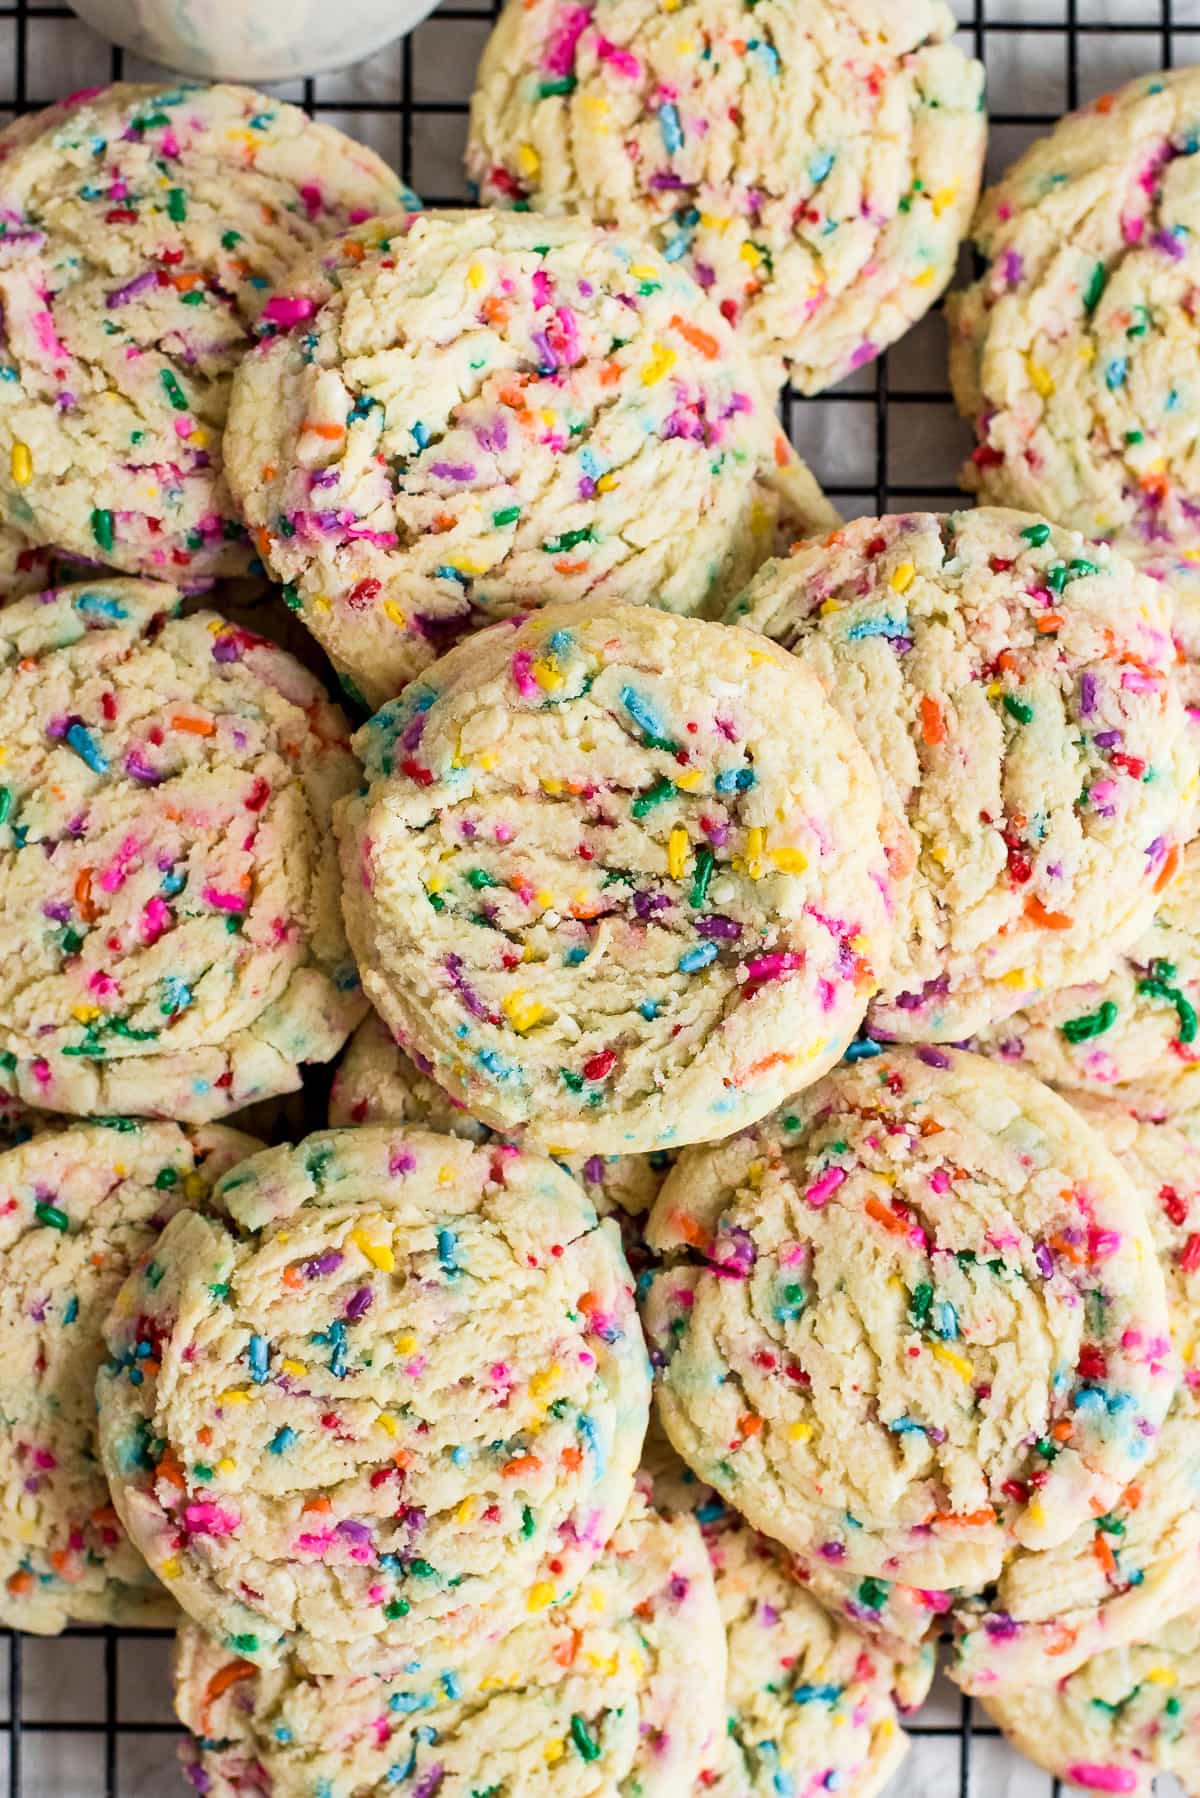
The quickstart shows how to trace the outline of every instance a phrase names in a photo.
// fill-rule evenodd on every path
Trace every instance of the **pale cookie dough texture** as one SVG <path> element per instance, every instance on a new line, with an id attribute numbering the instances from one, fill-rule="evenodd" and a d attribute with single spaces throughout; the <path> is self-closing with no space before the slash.
<path id="1" fill-rule="evenodd" d="M 870 1010 L 869 1027 L 882 1038 L 956 1042 L 1012 1013 L 1034 993 L 1102 977 L 1148 925 L 1175 872 L 1194 820 L 1197 752 L 1176 680 L 1170 590 L 1136 573 L 1127 560 L 1024 513 L 985 509 L 943 516 L 914 514 L 864 519 L 765 568 L 730 615 L 792 649 L 819 678 L 872 757 L 883 791 L 897 895 L 896 945 L 883 991 Z"/>
<path id="2" fill-rule="evenodd" d="M 480 1142 L 492 1140 L 495 1133 L 472 1116 L 397 1046 L 383 1021 L 372 1011 L 354 1034 L 339 1065 L 331 1090 L 328 1121 L 332 1128 L 378 1123 L 413 1124 Z M 601 1217 L 619 1212 L 638 1218 L 649 1211 L 673 1159 L 668 1150 L 639 1155 L 553 1157 L 586 1188 Z"/>
<path id="3" fill-rule="evenodd" d="M 783 1551 L 750 1528 L 680 1462 L 652 1424 L 644 1462 L 656 1502 L 667 1511 L 684 1510 L 696 1515 L 708 1550 L 728 1649 L 725 1746 L 717 1777 L 702 1788 L 720 1798 L 778 1798 L 779 1794 L 836 1792 L 848 1798 L 875 1798 L 904 1759 L 909 1745 L 898 1723 L 897 1709 L 914 1710 L 927 1696 L 936 1663 L 932 1644 L 899 1665 L 865 1642 L 857 1630 L 831 1616 L 790 1574 Z"/>
<path id="4" fill-rule="evenodd" d="M 670 1148 L 729 1134 L 832 1066 L 853 1037 L 889 947 L 888 889 L 876 784 L 866 756 L 809 674 L 783 651 L 749 634 L 639 606 L 586 611 L 561 606 L 466 641 L 366 725 L 355 740 L 366 766 L 367 790 L 338 809 L 347 929 L 368 994 L 408 1053 L 423 1055 L 435 1079 L 485 1122 L 561 1152 L 613 1153 Z"/>
<path id="5" fill-rule="evenodd" d="M 295 271 L 235 380 L 227 441 L 229 478 L 264 558 L 338 668 L 372 707 L 385 701 L 458 639 L 494 619 L 552 601 L 625 599 L 681 612 L 721 608 L 767 557 L 836 517 L 781 432 L 730 329 L 687 274 L 637 239 L 618 238 L 579 218 L 549 220 L 487 211 L 393 217 L 347 233 Z"/>
<path id="6" fill-rule="evenodd" d="M 160 1115 L 198 1123 L 299 1086 L 301 1063 L 331 1059 L 365 1008 L 340 921 L 330 809 L 359 778 L 343 718 L 313 678 L 285 653 L 204 610 L 181 619 L 175 588 L 119 577 L 66 587 L 0 608 L 0 1087 L 34 1106 L 60 1112 Z"/>
<path id="7" fill-rule="evenodd" d="M 232 370 L 250 343 L 253 321 L 274 316 L 270 289 L 302 254 L 350 222 L 406 204 L 404 185 L 372 151 L 293 107 L 244 87 L 121 85 L 83 92 L 11 124 L 0 138 L 0 512 L 31 544 L 51 544 L 132 572 L 182 580 L 246 567 L 251 553 L 223 476 L 222 441 Z"/>
<path id="8" fill-rule="evenodd" d="M 571 1593 L 605 1544 L 628 1502 L 648 1414 L 649 1374 L 628 1271 L 613 1224 L 600 1222 L 579 1187 L 550 1161 L 501 1145 L 479 1147 L 455 1137 L 384 1127 L 326 1133 L 258 1155 L 217 1186 L 213 1207 L 229 1214 L 173 1219 L 156 1247 L 153 1267 L 128 1281 L 108 1321 L 109 1361 L 98 1382 L 102 1454 L 117 1508 L 131 1536 L 186 1610 L 229 1648 L 265 1666 L 292 1653 L 309 1672 L 393 1672 L 423 1661 L 448 1639 L 476 1648 Z"/>
<path id="9" fill-rule="evenodd" d="M 188 1133 L 175 1124 L 114 1120 L 45 1132 L 0 1156 L 0 1464 L 0 1620 L 7 1627 L 43 1634 L 59 1633 L 68 1623 L 161 1625 L 175 1622 L 177 1608 L 125 1535 L 111 1504 L 97 1449 L 94 1387 L 104 1350 L 102 1327 L 112 1301 L 130 1269 L 149 1253 L 160 1230 L 175 1213 L 202 1200 L 220 1174 L 260 1147 L 253 1139 L 218 1125 Z"/>
<path id="10" fill-rule="evenodd" d="M 1162 1626 L 1185 1611 L 1200 1607 L 1200 1266 L 1200 1144 L 1170 1124 L 1141 1122 L 1114 1100 L 1082 1100 L 1080 1113 L 1098 1130 L 1142 1195 L 1166 1284 L 1171 1331 L 1181 1365 L 1179 1390 L 1152 1455 L 1118 1500 L 1058 1547 L 1034 1553 L 1019 1550 L 1011 1556 L 994 1590 L 955 1611 L 956 1657 L 951 1673 L 967 1690 L 985 1695 L 1058 1682 L 1096 1654 L 1128 1643 L 1157 1640 Z"/>
<path id="11" fill-rule="evenodd" d="M 776 382 L 786 362 L 798 390 L 816 393 L 869 361 L 924 314 L 947 284 L 979 191 L 986 132 L 982 67 L 948 41 L 956 28 L 948 6 L 934 0 L 687 0 L 668 8 L 649 0 L 510 0 L 484 53 L 473 103 L 467 168 L 486 202 L 548 213 L 577 210 L 652 240 L 667 259 L 688 268 Z"/>
<path id="12" fill-rule="evenodd" d="M 1085 985 L 1066 988 L 1042 998 L 975 1038 L 973 1048 L 1011 1063 L 1020 1063 L 1046 1081 L 1072 1094 L 1110 1095 L 1148 1115 L 1161 1117 L 1191 1110 L 1200 1098 L 1200 839 L 1194 839 L 1183 852 L 1178 878 L 1162 892 L 1160 905 L 1147 929 L 1116 961 L 1108 977 Z"/>
<path id="13" fill-rule="evenodd" d="M 1056 1686 L 1031 1687 L 1000 1698 L 984 1699 L 984 1708 L 1017 1748 L 1036 1764 L 1064 1780 L 1072 1790 L 1131 1798 L 1151 1798 L 1157 1774 L 1172 1773 L 1186 1798 L 1200 1798 L 1200 1610 L 1192 1610 L 1157 1633 L 1152 1643 L 1123 1647 L 1100 1654 Z"/>
<path id="14" fill-rule="evenodd" d="M 485 1792 L 506 1798 L 684 1798 L 720 1752 L 726 1651 L 711 1573 L 697 1529 L 687 1518 L 660 1518 L 636 1494 L 611 1541 L 569 1599 L 519 1624 L 494 1646 L 384 1678 L 315 1678 L 290 1663 L 279 1669 L 256 1669 L 190 1625 L 180 1632 L 175 1657 L 175 1703 L 192 1736 L 181 1751 L 186 1776 L 206 1798 L 230 1798 L 250 1791 L 280 1798 L 373 1798 L 384 1791 L 399 1798 L 481 1798 Z"/>
<path id="15" fill-rule="evenodd" d="M 1010 1546 L 1052 1547 L 1116 1500 L 1152 1454 L 1176 1384 L 1164 1287 L 1140 1196 L 1100 1138 L 1059 1098 L 1031 1078 L 958 1051 L 926 1046 L 845 1065 L 768 1120 L 719 1145 L 682 1154 L 650 1217 L 648 1242 L 670 1262 L 651 1284 L 645 1310 L 663 1426 L 682 1457 L 754 1526 L 801 1555 L 819 1554 L 846 1572 L 935 1589 L 979 1589 L 995 1577 Z"/>
<path id="16" fill-rule="evenodd" d="M 1196 434 L 1200 357 L 1191 315 L 1200 269 L 1195 152 L 1200 144 L 1200 70 L 1191 67 L 1141 78 L 1064 119 L 1025 153 L 983 200 L 971 231 L 988 266 L 981 278 L 950 301 L 951 379 L 959 409 L 975 426 L 978 444 L 962 478 L 985 501 L 1024 507 L 1132 550 L 1194 558 L 1200 550 L 1200 463 Z"/>

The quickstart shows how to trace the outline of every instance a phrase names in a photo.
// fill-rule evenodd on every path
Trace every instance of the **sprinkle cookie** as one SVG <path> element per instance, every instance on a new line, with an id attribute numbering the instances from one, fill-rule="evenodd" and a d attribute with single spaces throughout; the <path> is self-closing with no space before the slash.
<path id="1" fill-rule="evenodd" d="M 400 1798 L 468 1798 L 488 1792 L 500 1798 L 682 1798 L 716 1755 L 724 1690 L 725 1648 L 710 1569 L 695 1525 L 688 1518 L 660 1518 L 636 1495 L 610 1543 L 568 1600 L 520 1624 L 489 1650 L 385 1678 L 314 1678 L 293 1666 L 264 1670 L 236 1658 L 192 1624 L 181 1630 L 175 1656 L 176 1706 L 192 1737 L 182 1750 L 185 1772 L 197 1790 L 213 1798 L 254 1791 L 275 1798 L 309 1798 L 316 1791 L 338 1798 L 368 1798 L 385 1791 Z"/>
<path id="2" fill-rule="evenodd" d="M 111 579 L 67 587 L 0 608 L 0 1085 L 35 1107 L 71 1113 L 150 1114 L 200 1122 L 300 1085 L 300 1064 L 330 1059 L 365 1009 L 341 929 L 329 822 L 332 802 L 357 782 L 345 721 L 312 677 L 283 652 L 206 611 L 180 619 L 178 592 L 164 584 Z"/>
<path id="3" fill-rule="evenodd" d="M 983 509 L 951 515 L 914 514 L 863 520 L 764 569 L 731 614 L 794 650 L 819 677 L 872 756 L 892 822 L 892 871 L 898 888 L 897 941 L 887 982 L 870 1015 L 871 1031 L 889 1039 L 958 1041 L 1013 1012 L 1032 993 L 1107 975 L 1114 957 L 1145 930 L 1176 872 L 1195 800 L 1195 751 L 1177 683 L 1169 592 L 1111 552 L 1024 514 Z"/>
<path id="4" fill-rule="evenodd" d="M 985 501 L 1034 509 L 1084 533 L 1140 549 L 1194 555 L 1200 550 L 1200 469 L 1196 456 L 1193 395 L 1200 369 L 1190 310 L 1200 268 L 1200 248 L 1194 230 L 1194 155 L 1200 140 L 1200 70 L 1190 67 L 1138 79 L 1067 117 L 1023 155 L 983 200 L 972 230 L 987 267 L 979 280 L 949 302 L 952 384 L 959 409 L 974 425 L 978 442 L 962 480 Z"/>
<path id="5" fill-rule="evenodd" d="M 687 267 L 745 339 L 776 385 L 786 362 L 799 391 L 815 393 L 868 362 L 926 312 L 948 282 L 978 194 L 986 133 L 982 68 L 948 41 L 956 26 L 940 0 L 766 1 L 750 10 L 737 0 L 686 0 L 666 10 L 650 0 L 514 0 L 503 11 L 480 64 L 466 164 L 486 203 L 550 213 L 579 210 L 653 241 L 668 260 Z"/>
<path id="6" fill-rule="evenodd" d="M 1151 1455 L 1176 1384 L 1163 1283 L 1140 1198 L 1099 1137 L 1060 1099 L 1031 1078 L 958 1051 L 924 1046 L 841 1067 L 773 1117 L 720 1145 L 683 1154 L 660 1194 L 648 1226 L 649 1245 L 672 1263 L 651 1284 L 645 1313 L 663 1421 L 675 1448 L 751 1523 L 790 1549 L 853 1573 L 935 1590 L 983 1588 L 1013 1543 L 1050 1548 L 1115 1501 Z"/>
<path id="7" fill-rule="evenodd" d="M 626 1153 L 721 1137 L 827 1070 L 851 1040 L 888 950 L 887 884 L 875 783 L 866 757 L 811 677 L 788 655 L 750 634 L 634 606 L 584 612 L 561 606 L 465 642 L 358 733 L 368 789 L 339 810 L 347 928 L 368 994 L 409 1053 L 425 1056 L 435 1079 L 484 1121 L 567 1153 Z"/>
<path id="8" fill-rule="evenodd" d="M 147 1254 L 168 1218 L 204 1197 L 220 1174 L 259 1147 L 253 1139 L 217 1125 L 188 1133 L 173 1124 L 113 1120 L 47 1132 L 0 1155 L 0 1412 L 0 1482 L 0 1620 L 6 1627 L 55 1635 L 71 1622 L 138 1625 L 171 1624 L 177 1608 L 125 1535 L 110 1502 L 97 1451 L 93 1384 L 103 1355 L 102 1325 L 113 1298 L 132 1266 Z"/>
<path id="9" fill-rule="evenodd" d="M 979 1694 L 1014 1691 L 1028 1684 L 1055 1684 L 1097 1653 L 1132 1642 L 1155 1639 L 1163 1624 L 1200 1604 L 1200 1222 L 1200 1145 L 1172 1125 L 1139 1122 L 1126 1107 L 1111 1100 L 1082 1101 L 1081 1108 L 1143 1194 L 1166 1285 L 1172 1334 L 1182 1364 L 1180 1388 L 1153 1456 L 1118 1500 L 1059 1547 L 1037 1553 L 1018 1551 L 1011 1557 L 993 1593 L 955 1611 L 956 1659 L 951 1675 L 966 1689 Z"/>
<path id="10" fill-rule="evenodd" d="M 779 429 L 729 328 L 687 274 L 636 239 L 616 238 L 581 218 L 549 220 L 487 211 L 394 217 L 345 234 L 293 273 L 235 380 L 227 448 L 229 476 L 263 557 L 337 667 L 372 708 L 392 696 L 455 641 L 498 617 L 556 600 L 653 602 L 675 612 L 722 608 L 764 558 L 836 517 Z"/>
<path id="11" fill-rule="evenodd" d="M 305 251 L 353 221 L 406 204 L 404 185 L 372 151 L 287 105 L 244 87 L 121 85 L 85 91 L 8 126 L 0 136 L 0 283 L 5 328 L 0 336 L 0 501 L 5 521 L 34 544 L 52 544 L 125 570 L 174 580 L 242 569 L 251 554 L 224 481 L 222 439 L 232 371 L 248 345 L 253 320 L 274 315 L 269 289 Z"/>
<path id="12" fill-rule="evenodd" d="M 267 1666 L 290 1654 L 312 1673 L 389 1672 L 421 1662 L 448 1638 L 477 1647 L 572 1592 L 609 1537 L 629 1498 L 649 1407 L 646 1356 L 619 1241 L 568 1176 L 542 1157 L 418 1131 L 375 1128 L 324 1134 L 256 1156 L 216 1187 L 214 1213 L 174 1219 L 156 1247 L 152 1266 L 129 1280 L 108 1322 L 110 1360 L 99 1381 L 101 1446 L 116 1505 L 131 1536 L 186 1610 L 235 1653 Z"/>

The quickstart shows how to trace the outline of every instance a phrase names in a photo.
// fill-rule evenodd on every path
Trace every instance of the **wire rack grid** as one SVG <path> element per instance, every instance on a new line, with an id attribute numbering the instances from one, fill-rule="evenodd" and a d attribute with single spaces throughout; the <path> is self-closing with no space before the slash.
<path id="1" fill-rule="evenodd" d="M 186 1790 L 177 1772 L 166 1673 L 169 1632 L 75 1628 L 52 1642 L 0 1630 L 0 1792 L 11 1798 L 166 1798 Z M 990 126 L 989 176 L 993 176 L 1069 109 L 1141 72 L 1200 60 L 1200 0 L 953 0 L 962 41 L 987 67 Z M 962 503 L 955 474 L 971 443 L 946 391 L 944 330 L 938 310 L 875 363 L 819 397 L 782 396 L 784 425 L 838 507 L 847 515 Z M 475 70 L 498 0 L 448 0 L 408 36 L 357 67 L 276 90 L 376 148 L 431 205 L 462 204 L 468 199 L 460 166 L 467 106 Z M 886 1798 L 1065 1798 L 1065 1788 L 1018 1760 L 978 1709 L 943 1681 L 909 1728 L 915 1747 Z M 84 86 L 119 78 L 156 79 L 167 73 L 105 43 L 54 0 L 0 0 L 0 122 Z"/>

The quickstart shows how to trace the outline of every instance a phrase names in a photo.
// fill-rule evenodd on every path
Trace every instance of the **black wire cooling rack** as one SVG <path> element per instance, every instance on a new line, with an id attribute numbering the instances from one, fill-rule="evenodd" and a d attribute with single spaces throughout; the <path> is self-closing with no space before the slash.
<path id="1" fill-rule="evenodd" d="M 170 1798 L 188 1791 L 176 1769 L 166 1675 L 170 1632 L 76 1628 L 52 1642 L 0 1630 L 0 1792 L 11 1798 Z M 993 176 L 1065 111 L 1142 72 L 1200 60 L 1200 0 L 956 0 L 963 41 L 987 66 Z M 784 394 L 783 423 L 836 504 L 847 514 L 963 503 L 954 476 L 971 442 L 953 412 L 945 381 L 945 343 L 937 313 L 875 363 L 815 400 Z M 429 205 L 459 205 L 468 199 L 460 167 L 467 107 L 477 59 L 495 12 L 495 0 L 450 0 L 406 38 L 354 69 L 281 87 L 278 92 L 375 147 Z M 1018 1761 L 972 1703 L 945 1686 L 908 1726 L 916 1744 L 887 1798 L 1058 1798 L 1065 1788 Z M 120 78 L 155 79 L 163 72 L 107 45 L 77 21 L 66 5 L 0 0 L 0 120 L 39 107 L 78 87 Z"/>

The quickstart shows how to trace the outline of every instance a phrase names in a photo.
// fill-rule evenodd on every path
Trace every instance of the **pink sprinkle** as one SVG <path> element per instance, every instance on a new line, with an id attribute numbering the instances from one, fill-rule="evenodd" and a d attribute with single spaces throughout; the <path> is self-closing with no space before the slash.
<path id="1" fill-rule="evenodd" d="M 537 683 L 531 675 L 532 659 L 531 651 L 523 649 L 515 653 L 512 659 L 512 678 L 522 698 L 536 698 L 538 693 Z"/>
<path id="2" fill-rule="evenodd" d="M 747 983 L 756 985 L 779 979 L 803 966 L 805 958 L 801 952 L 788 951 L 753 958 L 744 963 Z"/>
<path id="3" fill-rule="evenodd" d="M 1137 244 L 1143 236 L 1145 222 L 1143 218 L 1126 214 L 1121 220 L 1121 230 L 1124 241 L 1128 244 Z"/>
<path id="4" fill-rule="evenodd" d="M 636 57 L 628 50 L 615 44 L 602 36 L 596 42 L 596 52 L 600 60 L 607 63 L 619 73 L 631 79 L 639 79 L 641 72 L 641 67 Z"/>
<path id="5" fill-rule="evenodd" d="M 31 1065 L 31 1071 L 40 1084 L 44 1086 L 49 1084 L 51 1079 L 51 1071 L 48 1062 L 43 1058 L 38 1058 Z"/>
<path id="6" fill-rule="evenodd" d="M 192 418 L 185 416 L 176 418 L 174 422 L 174 428 L 177 436 L 183 439 L 189 438 L 195 429 L 195 422 Z"/>
<path id="7" fill-rule="evenodd" d="M 141 924 L 141 934 L 144 945 L 150 946 L 169 929 L 171 922 L 171 913 L 164 900 L 158 895 L 154 895 L 146 904 L 143 910 Z"/>
<path id="8" fill-rule="evenodd" d="M 948 1171 L 943 1168 L 937 1168 L 930 1176 L 929 1183 L 933 1191 L 942 1194 L 950 1188 L 950 1177 Z"/>
<path id="9" fill-rule="evenodd" d="M 551 35 L 543 65 L 547 73 L 556 76 L 563 76 L 572 72 L 578 40 L 591 22 L 591 12 L 587 7 L 579 5 L 565 7 L 557 18 L 554 30 Z"/>
<path id="10" fill-rule="evenodd" d="M 308 297 L 279 295 L 271 298 L 263 309 L 261 316 L 265 321 L 288 328 L 309 319 L 316 312 L 316 302 Z"/>
<path id="11" fill-rule="evenodd" d="M 1138 1776 L 1133 1770 L 1109 1763 L 1073 1762 L 1066 1768 L 1066 1776 L 1072 1783 L 1097 1791 L 1124 1794 L 1136 1792 L 1138 1785 Z"/>
<path id="12" fill-rule="evenodd" d="M 99 884 L 105 892 L 112 893 L 118 890 L 124 884 L 130 873 L 132 864 L 140 852 L 140 844 L 137 838 L 130 836 L 123 840 L 107 867 L 99 875 Z"/>
<path id="13" fill-rule="evenodd" d="M 879 355 L 879 346 L 867 340 L 859 344 L 851 355 L 850 362 L 850 367 L 855 370 Z"/>
<path id="14" fill-rule="evenodd" d="M 334 1540 L 334 1532 L 332 1528 L 318 1533 L 309 1533 L 303 1534 L 297 1538 L 296 1546 L 300 1551 L 317 1554 L 322 1554 L 327 1550 Z"/>
<path id="15" fill-rule="evenodd" d="M 239 1525 L 240 1518 L 237 1513 L 223 1509 L 210 1501 L 189 1503 L 184 1508 L 184 1521 L 187 1528 L 193 1534 L 218 1537 L 234 1535 Z"/>
<path id="16" fill-rule="evenodd" d="M 549 306 L 551 297 L 551 286 L 549 278 L 544 270 L 538 269 L 532 277 L 532 297 L 535 308 L 539 309 Z"/>
<path id="17" fill-rule="evenodd" d="M 804 1194 L 806 1201 L 815 1208 L 823 1206 L 832 1195 L 845 1181 L 847 1177 L 845 1170 L 839 1167 L 829 1167 L 811 1184 Z"/>
<path id="18" fill-rule="evenodd" d="M 243 896 L 218 890 L 210 885 L 206 885 L 202 890 L 202 896 L 205 902 L 217 909 L 233 913 L 245 912 L 246 902 Z"/>

